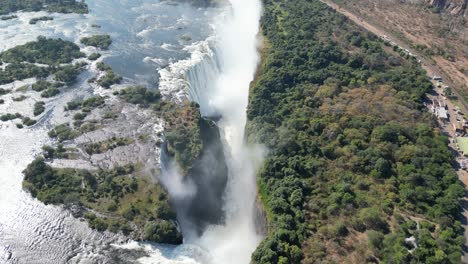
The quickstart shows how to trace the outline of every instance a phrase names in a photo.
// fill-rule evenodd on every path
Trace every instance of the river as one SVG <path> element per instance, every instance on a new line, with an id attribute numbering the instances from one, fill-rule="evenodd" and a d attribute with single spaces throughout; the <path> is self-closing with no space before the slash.
<path id="1" fill-rule="evenodd" d="M 106 62 L 125 78 L 125 83 L 136 83 L 159 89 L 166 98 L 177 102 L 187 97 L 200 103 L 203 116 L 217 114 L 223 117 L 218 123 L 222 135 L 229 173 L 229 178 L 224 207 L 226 220 L 223 225 L 211 226 L 200 236 L 189 237 L 181 246 L 128 242 L 121 237 L 108 233 L 103 234 L 92 230 L 60 207 L 43 205 L 21 189 L 22 171 L 48 141 L 47 130 L 62 120 L 63 105 L 74 97 L 93 92 L 86 82 L 86 73 L 81 76 L 80 81 L 63 95 L 55 99 L 45 118 L 31 129 L 18 130 L 12 122 L 0 123 L 0 263 L 196 263 L 248 263 L 252 252 L 261 240 L 255 229 L 255 169 L 261 159 L 263 151 L 258 147 L 246 146 L 243 140 L 249 84 L 253 78 L 258 61 L 256 38 L 261 7 L 258 0 L 231 0 L 230 7 L 204 7 L 181 2 L 146 0 L 87 0 L 91 13 L 86 15 L 68 14 L 52 14 L 55 20 L 32 25 L 28 23 L 31 18 L 46 15 L 44 12 L 30 13 L 18 13 L 18 19 L 0 21 L 0 51 L 35 39 L 39 35 L 64 38 L 78 44 L 80 37 L 100 33 L 110 34 L 114 42 L 109 51 L 103 53 Z M 13 106 L 7 102 L 0 106 L 0 111 L 21 111 L 28 106 Z M 13 85 L 21 86 L 22 82 Z"/>

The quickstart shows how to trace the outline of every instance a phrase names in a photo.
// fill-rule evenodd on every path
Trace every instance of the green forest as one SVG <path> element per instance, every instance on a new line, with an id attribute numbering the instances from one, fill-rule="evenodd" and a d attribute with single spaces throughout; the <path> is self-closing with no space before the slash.
<path id="1" fill-rule="evenodd" d="M 80 42 L 85 45 L 90 46 L 91 46 L 102 49 L 108 49 L 108 47 L 112 44 L 112 40 L 110 36 L 108 35 L 96 35 L 89 37 L 85 37 L 81 38 Z"/>
<path id="2" fill-rule="evenodd" d="M 16 80 L 20 80 L 35 77 L 40 79 L 45 78 L 51 74 L 55 74 L 55 79 L 60 82 L 72 83 L 81 71 L 81 64 L 60 66 L 60 64 L 65 64 L 70 63 L 75 59 L 86 56 L 80 50 L 78 46 L 71 42 L 60 39 L 51 39 L 39 36 L 36 41 L 29 42 L 4 51 L 0 53 L 0 66 L 4 63 L 8 63 L 4 70 L 0 70 L 0 84 L 10 83 Z M 38 87 L 38 89 L 43 88 L 43 85 Z M 33 90 L 40 91 L 35 89 Z"/>
<path id="3" fill-rule="evenodd" d="M 53 168 L 46 164 L 44 157 L 39 157 L 24 170 L 24 177 L 23 187 L 30 192 L 32 196 L 47 204 L 62 204 L 67 207 L 79 206 L 84 208 L 84 212 L 79 213 L 88 220 L 89 226 L 100 231 L 108 230 L 115 233 L 120 232 L 139 240 L 148 240 L 160 243 L 182 244 L 182 237 L 173 221 L 176 217 L 170 206 L 168 194 L 159 184 L 155 184 L 148 177 L 127 177 L 138 172 L 139 167 L 134 165 L 118 166 L 110 170 L 101 170 L 92 171 L 67 168 L 61 169 Z M 49 158 L 60 157 L 67 151 L 60 144 L 57 149 L 48 146 L 44 146 L 44 156 Z"/>
<path id="4" fill-rule="evenodd" d="M 262 64 L 252 85 L 248 113 L 247 135 L 249 142 L 264 144 L 270 152 L 258 174 L 259 194 L 266 211 L 268 226 L 268 235 L 253 254 L 252 263 L 460 263 L 463 238 L 459 216 L 460 210 L 458 199 L 463 196 L 464 191 L 452 166 L 454 160 L 447 146 L 448 140 L 437 128 L 436 123 L 423 105 L 424 95 L 432 89 L 426 74 L 414 60 L 403 58 L 381 42 L 376 36 L 364 31 L 344 17 L 317 0 L 264 0 L 264 13 L 261 23 L 263 37 Z M 404 240 L 413 237 L 418 246 Z"/>
<path id="5" fill-rule="evenodd" d="M 84 1 L 68 0 L 2 0 L 0 3 L 0 15 L 8 14 L 9 13 L 19 11 L 44 11 L 62 13 L 75 13 L 84 14 L 88 13 L 88 7 Z"/>

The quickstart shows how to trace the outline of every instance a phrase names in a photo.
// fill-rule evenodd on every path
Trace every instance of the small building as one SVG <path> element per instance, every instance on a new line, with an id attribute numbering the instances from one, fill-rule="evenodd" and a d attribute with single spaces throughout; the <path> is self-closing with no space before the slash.
<path id="1" fill-rule="evenodd" d="M 442 100 L 438 100 L 438 105 L 440 108 L 444 108 L 444 109 L 448 110 L 448 108 L 446 102 L 445 102 Z"/>
<path id="2" fill-rule="evenodd" d="M 437 107 L 436 110 L 436 114 L 438 118 L 444 120 L 448 120 L 448 115 L 447 110 L 443 107 Z"/>

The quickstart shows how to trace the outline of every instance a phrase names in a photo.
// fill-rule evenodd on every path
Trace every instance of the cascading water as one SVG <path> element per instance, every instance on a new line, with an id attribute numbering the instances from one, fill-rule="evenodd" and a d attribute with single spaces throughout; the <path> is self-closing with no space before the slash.
<path id="1" fill-rule="evenodd" d="M 190 98 L 199 103 L 204 116 L 221 117 L 218 123 L 229 173 L 229 177 L 222 208 L 224 215 L 219 225 L 208 225 L 202 234 L 191 237 L 184 246 L 175 246 L 133 242 L 111 246 L 107 243 L 120 241 L 116 236 L 93 231 L 59 207 L 42 204 L 21 190 L 22 171 L 40 150 L 43 143 L 47 141 L 47 126 L 19 132 L 13 123 L 0 126 L 0 138 L 4 139 L 0 144 L 0 180 L 1 184 L 0 207 L 0 263 L 7 259 L 7 263 L 107 263 L 119 258 L 128 263 L 142 255 L 142 249 L 150 256 L 138 259 L 147 263 L 249 263 L 251 254 L 261 239 L 255 230 L 254 220 L 255 196 L 255 166 L 261 157 L 261 151 L 245 146 L 243 137 L 249 84 L 253 78 L 258 59 L 256 48 L 256 37 L 261 7 L 259 0 L 231 0 L 231 12 L 216 23 L 216 37 L 210 40 L 212 32 L 206 26 L 218 12 L 219 8 L 195 8 L 187 3 L 174 5 L 173 1 L 87 0 L 91 11 L 90 15 L 34 13 L 18 12 L 18 19 L 0 22 L 0 51 L 33 40 L 39 35 L 64 38 L 78 43 L 81 36 L 99 33 L 110 33 L 114 41 L 111 50 L 102 53 L 108 58 L 107 62 L 120 74 L 133 81 L 155 84 L 153 72 L 156 67 L 160 70 L 159 84 L 165 97 L 182 98 L 184 93 L 177 88 L 188 84 Z M 55 109 L 52 115 L 48 126 L 63 122 L 60 116 L 65 103 L 71 101 L 75 93 L 80 95 L 88 92 L 81 89 L 72 89 L 56 102 L 51 102 L 49 106 Z M 190 185 L 186 186 L 176 179 L 170 183 L 181 191 L 178 197 L 189 198 L 194 197 L 197 190 Z M 55 20 L 35 25 L 29 24 L 30 18 L 50 14 Z M 182 41 L 180 36 L 191 36 L 192 41 Z M 2 106 L 2 111 L 9 107 L 7 103 Z M 94 24 L 102 26 L 99 30 Z"/>
<path id="2" fill-rule="evenodd" d="M 185 73 L 188 84 L 188 93 L 191 99 L 200 104 L 200 109 L 203 116 L 219 117 L 217 124 L 220 130 L 228 169 L 228 181 L 224 201 L 225 220 L 223 224 L 208 226 L 202 235 L 185 242 L 196 244 L 207 250 L 213 263 L 249 263 L 251 255 L 261 239 L 255 227 L 255 211 L 256 185 L 255 174 L 257 166 L 261 161 L 263 152 L 260 147 L 246 146 L 244 138 L 244 131 L 246 123 L 246 111 L 248 103 L 249 86 L 254 77 L 255 71 L 259 61 L 259 56 L 257 50 L 257 37 L 261 12 L 261 5 L 259 0 L 230 0 L 230 12 L 220 20 L 216 27 L 217 38 L 214 42 L 215 48 L 206 51 L 203 58 L 200 62 Z"/>

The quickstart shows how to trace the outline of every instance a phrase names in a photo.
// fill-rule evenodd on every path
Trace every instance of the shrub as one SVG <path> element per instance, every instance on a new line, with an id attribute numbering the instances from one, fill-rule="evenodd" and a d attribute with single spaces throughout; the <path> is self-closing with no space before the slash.
<path id="1" fill-rule="evenodd" d="M 45 111 L 45 103 L 41 101 L 40 102 L 36 102 L 34 105 L 34 107 L 33 112 L 34 116 L 38 116 L 39 115 Z"/>
<path id="2" fill-rule="evenodd" d="M 97 53 L 93 53 L 89 55 L 88 58 L 88 59 L 93 61 L 99 59 L 101 56 L 101 54 Z"/>
<path id="3" fill-rule="evenodd" d="M 112 41 L 109 35 L 93 35 L 95 36 L 88 37 L 84 37 L 80 40 L 84 45 L 98 47 L 96 48 L 107 49 L 112 43 Z"/>

